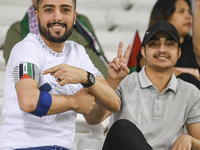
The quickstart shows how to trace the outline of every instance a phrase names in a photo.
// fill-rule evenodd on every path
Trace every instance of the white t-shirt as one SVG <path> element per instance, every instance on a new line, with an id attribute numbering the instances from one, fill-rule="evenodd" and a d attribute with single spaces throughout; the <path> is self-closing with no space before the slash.
<path id="1" fill-rule="evenodd" d="M 49 74 L 45 75 L 41 75 L 42 71 L 54 66 L 61 64 L 67 64 L 76 67 L 81 68 L 94 74 L 95 76 L 102 75 L 99 70 L 95 68 L 85 51 L 84 47 L 72 41 L 67 41 L 64 48 L 62 53 L 57 53 L 49 48 L 44 42 L 40 36 L 29 33 L 26 38 L 22 41 L 15 45 L 10 55 L 6 70 L 6 74 L 3 99 L 2 118 L 2 124 L 0 128 L 0 149 L 8 149 L 21 148 L 41 146 L 47 146 L 56 145 L 64 147 L 69 149 L 73 149 L 74 136 L 75 126 L 75 121 L 77 113 L 73 111 L 68 111 L 54 115 L 50 115 L 41 117 L 38 117 L 26 112 L 22 111 L 19 107 L 17 96 L 15 88 L 14 77 L 13 73 L 15 67 L 22 63 L 27 62 L 31 63 L 35 65 L 39 68 L 39 87 L 45 83 L 51 84 L 52 90 L 49 92 L 53 94 L 71 95 L 78 91 L 78 90 L 82 88 L 82 84 L 68 84 L 64 86 L 60 86 L 53 76 Z"/>

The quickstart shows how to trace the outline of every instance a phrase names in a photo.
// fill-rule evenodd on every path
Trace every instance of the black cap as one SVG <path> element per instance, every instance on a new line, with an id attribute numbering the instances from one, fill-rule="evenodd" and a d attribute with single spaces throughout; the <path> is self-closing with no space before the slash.
<path id="1" fill-rule="evenodd" d="M 175 41 L 179 43 L 180 41 L 179 35 L 177 29 L 170 23 L 166 21 L 162 21 L 164 20 L 160 21 L 159 21 L 151 26 L 149 28 L 145 33 L 143 40 L 143 46 L 148 44 L 148 43 L 154 34 L 160 31 L 164 31 L 168 33 L 173 37 Z"/>

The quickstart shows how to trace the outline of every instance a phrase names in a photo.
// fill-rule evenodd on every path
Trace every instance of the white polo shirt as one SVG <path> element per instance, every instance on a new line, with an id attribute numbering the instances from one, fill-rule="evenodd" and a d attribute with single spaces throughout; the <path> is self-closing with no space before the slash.
<path id="1" fill-rule="evenodd" d="M 157 89 L 150 81 L 146 75 L 145 71 L 145 67 L 143 67 L 140 73 L 135 72 L 127 76 L 120 84 L 117 90 L 117 92 L 122 101 L 121 108 L 120 112 L 115 112 L 111 117 L 111 124 L 115 121 L 119 119 L 127 119 L 131 121 L 140 129 L 147 141 L 152 147 L 155 150 L 171 150 L 172 145 L 177 138 L 183 133 L 183 129 L 184 125 L 196 123 L 200 122 L 200 92 L 195 86 L 180 79 L 176 79 L 175 75 L 173 74 L 168 84 L 166 89 L 159 93 Z"/>

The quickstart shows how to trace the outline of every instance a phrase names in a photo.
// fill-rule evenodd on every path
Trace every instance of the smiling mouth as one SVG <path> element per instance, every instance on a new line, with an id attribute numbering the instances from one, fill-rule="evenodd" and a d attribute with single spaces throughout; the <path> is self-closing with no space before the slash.
<path id="1" fill-rule="evenodd" d="M 52 28 L 59 29 L 63 28 L 63 26 L 51 26 Z"/>
<path id="2" fill-rule="evenodd" d="M 53 22 L 55 23 L 48 23 L 47 25 L 48 29 L 49 27 L 57 29 L 61 29 L 62 28 L 67 27 L 67 25 L 63 23 L 57 22 Z"/>
<path id="3" fill-rule="evenodd" d="M 165 59 L 169 59 L 171 57 L 168 55 L 155 55 L 154 58 Z"/>

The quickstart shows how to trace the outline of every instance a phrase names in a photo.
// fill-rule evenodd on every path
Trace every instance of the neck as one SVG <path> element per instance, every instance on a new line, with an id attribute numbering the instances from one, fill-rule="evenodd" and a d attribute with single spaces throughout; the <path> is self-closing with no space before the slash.
<path id="1" fill-rule="evenodd" d="M 58 53 L 62 53 L 63 51 L 63 47 L 64 49 L 65 42 L 61 43 L 55 43 L 50 41 L 45 38 L 40 34 L 40 35 L 43 40 L 47 45 L 49 48 Z"/>
<path id="2" fill-rule="evenodd" d="M 184 37 L 180 37 L 180 43 L 183 43 L 184 41 Z"/>
<path id="3" fill-rule="evenodd" d="M 172 73 L 172 69 L 167 70 L 163 71 L 156 71 L 156 70 L 151 68 L 147 66 L 146 65 L 145 70 L 146 74 L 149 79 L 156 88 L 157 88 L 159 93 L 161 93 L 167 86 L 170 80 Z"/>

